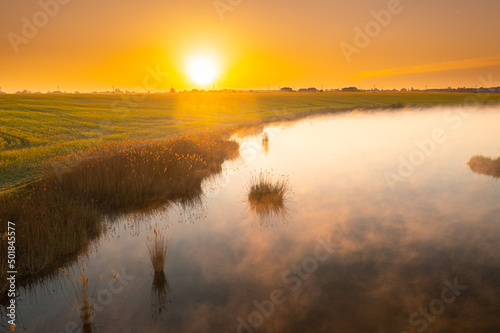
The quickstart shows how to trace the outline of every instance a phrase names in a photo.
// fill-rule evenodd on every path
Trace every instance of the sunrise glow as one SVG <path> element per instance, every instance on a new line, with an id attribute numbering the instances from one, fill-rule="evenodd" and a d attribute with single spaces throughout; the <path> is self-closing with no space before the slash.
<path id="1" fill-rule="evenodd" d="M 211 84 L 215 79 L 217 75 L 217 67 L 216 63 L 214 59 L 210 57 L 202 55 L 197 55 L 189 58 L 187 62 L 187 72 L 190 79 L 196 83 L 202 85 Z"/>

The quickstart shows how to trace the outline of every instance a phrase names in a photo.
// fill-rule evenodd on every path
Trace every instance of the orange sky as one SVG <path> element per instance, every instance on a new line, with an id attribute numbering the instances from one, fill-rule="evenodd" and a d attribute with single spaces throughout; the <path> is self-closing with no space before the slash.
<path id="1" fill-rule="evenodd" d="M 289 86 L 296 88 L 311 86 L 333 88 L 353 85 L 361 88 L 382 87 L 387 88 L 481 86 L 480 76 L 493 78 L 492 85 L 500 85 L 500 19 L 500 1 L 494 0 L 412 0 L 307 0 L 221 0 L 216 3 L 228 11 L 216 11 L 213 0 L 187 0 L 181 1 L 161 0 L 58 0 L 58 8 L 53 7 L 57 0 L 19 0 L 0 2 L 0 86 L 5 92 L 25 89 L 46 91 L 60 88 L 68 91 L 110 90 L 112 85 L 120 89 L 168 90 L 172 84 L 176 89 L 207 88 L 194 83 L 186 76 L 185 60 L 193 54 L 210 54 L 218 59 L 221 75 L 214 81 L 216 88 L 246 89 Z M 383 25 L 376 23 L 371 11 L 391 13 L 390 21 L 384 16 Z M 369 36 L 355 40 L 357 26 L 363 32 L 368 25 Z M 26 21 L 39 24 L 38 32 L 23 29 Z M 52 4 L 48 7 L 52 16 L 42 13 L 42 3 Z M 163 72 L 156 80 L 151 73 L 155 70 Z M 344 53 L 346 49 L 352 51 L 347 58 Z"/>

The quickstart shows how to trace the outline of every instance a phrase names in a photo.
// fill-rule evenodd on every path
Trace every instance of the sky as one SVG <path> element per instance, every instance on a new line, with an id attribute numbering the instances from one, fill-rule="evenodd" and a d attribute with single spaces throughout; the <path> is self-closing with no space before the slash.
<path id="1" fill-rule="evenodd" d="M 284 0 L 140 0 L 17 0 L 0 2 L 0 86 L 3 91 L 29 90 L 36 91 L 56 90 L 75 91 L 111 90 L 113 86 L 122 90 L 151 91 L 169 90 L 171 86 L 177 89 L 224 89 L 264 89 L 288 86 L 296 89 L 315 86 L 330 89 L 352 86 L 360 88 L 428 88 L 500 86 L 500 19 L 500 1 L 494 0 Z M 217 73 L 213 82 L 202 84 L 193 81 L 187 63 L 194 57 L 209 58 Z"/>

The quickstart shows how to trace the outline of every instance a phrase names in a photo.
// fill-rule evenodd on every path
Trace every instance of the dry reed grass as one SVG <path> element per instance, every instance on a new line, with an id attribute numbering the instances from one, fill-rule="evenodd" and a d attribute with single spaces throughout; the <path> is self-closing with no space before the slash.
<path id="1" fill-rule="evenodd" d="M 468 163 L 469 166 L 473 172 L 480 174 L 491 176 L 496 178 L 500 178 L 500 157 L 494 159 L 487 157 L 477 155 L 472 157 Z"/>
<path id="2" fill-rule="evenodd" d="M 239 143 L 227 140 L 229 132 L 206 131 L 198 133 L 158 140 L 138 140 L 108 144 L 63 157 L 56 158 L 46 163 L 42 178 L 19 191 L 0 197 L 0 233 L 4 233 L 8 221 L 16 222 L 17 236 L 16 243 L 18 271 L 20 279 L 36 274 L 52 263 L 58 258 L 75 252 L 86 242 L 99 236 L 103 227 L 101 217 L 103 213 L 111 213 L 121 209 L 134 209 L 156 201 L 167 202 L 171 200 L 180 200 L 194 192 L 201 193 L 201 183 L 204 178 L 221 171 L 221 165 L 225 160 L 236 158 L 239 154 Z M 4 282 L 7 269 L 6 256 L 0 256 L 0 277 Z M 6 242 L 2 241 L 2 251 L 6 250 Z M 61 166 L 54 171 L 54 165 Z"/>
<path id="3" fill-rule="evenodd" d="M 164 267 L 168 256 L 170 241 L 167 237 L 166 232 L 166 228 L 159 229 L 150 227 L 148 228 L 152 232 L 152 236 L 147 237 L 148 242 L 147 243 L 148 254 L 153 268 L 156 273 L 164 272 Z"/>
<path id="4" fill-rule="evenodd" d="M 92 288 L 88 276 L 86 276 L 85 268 L 83 268 L 79 276 L 72 277 L 69 272 L 59 267 L 59 271 L 67 277 L 71 283 L 69 288 L 62 288 L 65 296 L 68 301 L 79 314 L 82 325 L 83 332 L 89 333 L 94 331 L 96 315 L 96 310 L 95 306 L 97 299 L 97 289 L 98 283 L 102 278 L 101 274 L 97 280 L 97 282 Z M 118 274 L 113 278 L 113 280 L 117 278 Z"/>
<path id="5" fill-rule="evenodd" d="M 248 193 L 247 198 L 249 205 L 250 211 L 259 217 L 261 227 L 268 227 L 280 223 L 286 223 L 289 209 L 286 203 L 290 192 L 289 179 L 287 175 L 277 175 L 270 171 L 262 171 L 252 174 L 248 188 Z"/>

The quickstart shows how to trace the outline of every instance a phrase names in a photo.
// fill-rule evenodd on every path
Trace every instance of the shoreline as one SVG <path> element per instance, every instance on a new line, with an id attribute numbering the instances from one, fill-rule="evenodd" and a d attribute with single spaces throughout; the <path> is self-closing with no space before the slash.
<path id="1" fill-rule="evenodd" d="M 209 128 L 224 130 L 230 128 L 239 128 L 247 126 L 262 126 L 274 122 L 295 120 L 314 115 L 354 111 L 398 110 L 408 108 L 425 108 L 463 106 L 471 105 L 484 106 L 500 105 L 500 95 L 491 94 L 448 93 L 372 93 L 373 97 L 381 98 L 385 95 L 444 96 L 460 96 L 461 98 L 451 103 L 444 100 L 440 103 L 428 103 L 424 100 L 418 103 L 406 102 L 399 102 L 388 104 L 383 104 L 379 101 L 369 100 L 372 105 L 360 102 L 355 105 L 346 106 L 324 107 L 317 105 L 312 105 L 308 107 L 301 105 L 297 108 L 275 106 L 269 110 L 250 112 L 245 110 L 238 112 L 230 113 L 226 111 L 213 115 L 214 119 L 206 119 L 208 115 L 188 114 L 179 115 L 180 120 L 176 121 L 171 117 L 167 120 L 176 122 L 163 133 L 154 128 L 162 125 L 154 124 L 147 124 L 139 129 L 147 134 L 141 139 L 163 139 L 187 134 L 192 131 L 198 131 Z M 130 137 L 122 138 L 114 134 L 112 130 L 116 132 L 115 125 L 112 129 L 104 128 L 99 128 L 100 124 L 93 124 L 98 127 L 80 141 L 61 141 L 54 144 L 43 144 L 39 146 L 30 146 L 23 143 L 20 147 L 0 150 L 0 158 L 4 160 L 4 165 L 0 164 L 0 175 L 3 180 L 0 184 L 0 197 L 13 191 L 20 190 L 34 181 L 42 174 L 40 168 L 43 162 L 58 157 L 63 157 L 105 144 L 125 142 L 142 138 L 134 131 L 128 132 L 127 122 L 134 120 L 125 118 L 116 121 L 123 125 L 119 132 Z M 370 93 L 328 93 L 280 93 L 276 95 L 305 96 L 321 96 L 325 94 L 357 96 L 362 94 L 369 97 Z M 65 132 L 76 125 L 70 122 L 62 125 Z M 76 117 L 81 111 L 67 110 L 68 116 Z M 127 110 L 132 118 L 144 115 L 135 114 L 133 110 Z M 156 117 L 163 112 L 178 112 L 174 110 L 155 111 Z M 55 154 L 59 147 L 68 154 Z M 82 98 L 86 94 L 77 94 L 69 97 Z M 96 119 L 107 120 L 106 115 L 99 115 Z M 252 93 L 268 97 L 274 94 Z M 86 110 L 94 105 L 84 105 L 82 107 Z M 63 94 L 56 96 L 65 98 L 69 95 Z M 0 144 L 2 141 L 2 132 L 0 127 Z M 333 101 L 329 102 L 343 103 L 347 101 Z M 188 96 L 192 94 L 172 94 Z M 20 153 L 28 157 L 18 157 Z M 23 162 L 22 158 L 27 158 L 27 162 Z M 82 120 L 75 119 L 76 124 Z M 15 110 L 10 113 L 20 113 Z M 107 131 L 111 133 L 106 136 Z"/>
<path id="2" fill-rule="evenodd" d="M 55 223 L 63 223 L 68 216 L 76 219 L 77 224 L 83 224 L 84 229 L 89 224 L 94 226 L 88 231 L 84 231 L 82 240 L 70 251 L 64 251 L 59 255 L 50 258 L 46 264 L 27 274 L 19 274 L 19 281 L 22 285 L 46 276 L 54 276 L 57 272 L 58 266 L 64 267 L 63 262 L 71 262 L 79 259 L 83 245 L 98 241 L 103 231 L 103 217 L 109 213 L 118 212 L 125 207 L 144 207 L 153 203 L 160 206 L 186 198 L 199 195 L 199 189 L 201 182 L 204 178 L 218 173 L 222 164 L 227 160 L 235 157 L 234 153 L 224 154 L 217 160 L 210 171 L 204 171 L 195 177 L 196 181 L 187 187 L 182 186 L 162 194 L 149 196 L 146 192 L 147 188 L 131 191 L 124 188 L 117 197 L 116 201 L 107 201 L 109 194 L 105 188 L 115 187 L 116 181 L 104 186 L 104 188 L 100 185 L 89 192 L 85 184 L 86 180 L 100 174 L 101 181 L 106 180 L 111 176 L 116 177 L 113 173 L 102 173 L 86 174 L 85 167 L 89 168 L 98 159 L 103 157 L 99 151 L 104 152 L 106 144 L 93 155 L 94 148 L 79 152 L 81 159 L 77 160 L 77 165 L 69 165 L 69 170 L 63 170 L 59 177 L 50 170 L 43 179 L 26 184 L 23 188 L 0 194 L 0 211 L 7 212 L 10 208 L 9 198 L 13 198 L 12 203 L 27 196 L 37 196 L 45 193 L 46 184 L 44 184 L 42 193 L 42 182 L 48 183 L 47 178 L 57 184 L 66 182 L 71 184 L 75 177 L 70 176 L 76 172 L 78 179 L 77 184 L 65 189 L 56 184 L 54 190 L 54 196 L 45 199 L 54 203 L 53 207 L 65 206 L 63 198 L 77 195 L 74 200 L 67 204 L 74 208 L 69 210 L 77 209 L 73 205 L 82 203 L 81 214 L 72 212 L 68 215 L 58 215 L 51 210 L 47 217 L 53 221 L 57 216 L 64 217 Z M 281 124 L 299 121 L 311 117 L 343 113 L 356 112 L 400 111 L 412 107 L 382 108 L 362 108 L 328 109 L 312 110 L 303 112 L 282 114 L 265 119 L 251 120 L 230 127 L 229 125 L 212 131 L 202 130 L 197 133 L 187 131 L 184 135 L 178 134 L 160 139 L 135 143 L 135 147 L 128 142 L 123 142 L 123 147 L 118 143 L 112 143 L 108 146 L 118 145 L 117 149 L 113 151 L 110 156 L 119 156 L 126 155 L 132 150 L 138 157 L 139 151 L 147 150 L 162 144 L 177 140 L 182 141 L 189 137 L 192 143 L 183 149 L 187 156 L 197 150 L 196 145 L 204 134 L 221 131 L 215 135 L 216 139 L 226 142 L 235 134 L 250 135 L 260 134 L 265 127 L 272 124 Z M 47 206 L 43 196 L 33 207 L 28 205 L 28 209 L 17 209 L 21 217 L 26 211 L 34 216 L 22 218 L 24 222 L 19 223 L 19 218 L 15 221 L 20 225 L 20 235 L 26 235 L 31 228 L 31 224 L 42 214 L 38 214 L 39 207 Z M 179 180 L 188 181 L 197 173 L 181 174 Z M 412 110 L 431 110 L 439 106 L 430 107 L 416 106 Z M 205 154 L 211 155 L 217 152 L 217 148 L 208 148 Z M 146 193 L 133 196 L 129 199 L 122 196 L 128 193 Z M 107 170 L 109 165 L 101 160 L 99 168 Z M 1 213 L 0 218 L 9 220 L 13 218 Z M 127 168 L 135 169 L 136 164 L 131 164 Z M 42 247 L 48 246 L 42 236 L 43 243 Z M 58 242 L 52 242 L 53 246 L 58 247 Z M 26 244 L 27 240 L 21 240 L 20 244 Z M 66 236 L 64 228 L 59 231 Z M 88 220 L 84 214 L 90 214 Z M 200 172 L 204 167 L 200 164 Z M 115 165 L 122 164 L 115 161 Z M 482 105 L 486 108 L 491 105 Z M 32 213 L 29 207 L 34 208 Z M 230 149 L 235 151 L 235 146 Z M 150 176 L 147 172 L 146 179 Z M 134 178 L 133 183 L 139 178 Z"/>

